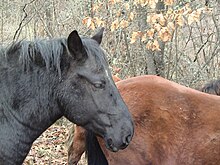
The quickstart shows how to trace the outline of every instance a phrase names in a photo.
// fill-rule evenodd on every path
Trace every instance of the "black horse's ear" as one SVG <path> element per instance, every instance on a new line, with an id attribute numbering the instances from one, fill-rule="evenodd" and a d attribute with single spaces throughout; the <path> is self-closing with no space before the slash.
<path id="1" fill-rule="evenodd" d="M 82 61 L 80 60 L 85 60 L 87 58 L 87 54 L 82 42 L 82 41 L 76 30 L 72 31 L 69 35 L 67 39 L 67 45 L 70 52 L 72 56 L 76 59 Z"/>
<path id="2" fill-rule="evenodd" d="M 99 43 L 97 44 L 101 44 L 102 39 L 104 30 L 104 27 L 102 27 L 99 32 L 95 34 L 92 38 L 93 39 Z"/>

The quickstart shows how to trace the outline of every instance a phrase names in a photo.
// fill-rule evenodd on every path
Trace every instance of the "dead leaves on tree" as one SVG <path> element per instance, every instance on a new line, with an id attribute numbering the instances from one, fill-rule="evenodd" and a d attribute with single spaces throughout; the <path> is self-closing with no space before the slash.
<path id="1" fill-rule="evenodd" d="M 166 42 L 171 41 L 173 35 L 176 28 L 180 28 L 200 21 L 201 14 L 204 12 L 211 11 L 207 7 L 203 7 L 195 9 L 192 9 L 189 3 L 181 6 L 178 6 L 174 0 L 163 0 L 165 7 L 166 5 L 166 10 L 159 13 L 159 14 L 154 10 L 147 16 L 146 20 L 149 26 L 145 31 L 134 31 L 130 33 L 130 43 L 132 44 L 139 40 L 145 43 L 147 48 L 153 51 L 160 51 L 159 41 Z M 134 6 L 148 7 L 155 10 L 158 0 L 134 0 L 132 4 L 125 2 L 121 0 L 110 0 L 107 5 L 111 7 L 111 13 L 113 20 L 111 20 L 111 25 L 110 30 L 113 32 L 119 29 L 126 29 L 135 22 L 136 15 L 134 10 Z M 84 25 L 93 30 L 98 27 L 106 26 L 106 20 L 110 21 L 109 19 L 97 17 L 85 17 L 82 21 Z M 93 10 L 96 13 L 100 14 L 105 9 L 103 3 L 99 3 L 94 5 Z"/>

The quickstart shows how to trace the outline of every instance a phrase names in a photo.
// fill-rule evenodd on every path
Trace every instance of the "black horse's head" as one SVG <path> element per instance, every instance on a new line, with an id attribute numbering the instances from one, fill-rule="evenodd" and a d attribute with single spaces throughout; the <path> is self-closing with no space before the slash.
<path id="1" fill-rule="evenodd" d="M 126 147 L 129 143 L 133 135 L 133 125 L 131 117 L 127 107 L 121 97 L 114 83 L 106 60 L 105 53 L 100 46 L 104 29 L 101 29 L 96 35 L 91 38 L 80 38 L 77 31 L 73 31 L 69 36 L 67 40 L 68 53 L 71 57 L 70 65 L 63 77 L 58 89 L 58 101 L 60 106 L 64 113 L 64 116 L 74 123 L 94 132 L 105 139 L 106 145 L 111 151 L 117 151 Z"/>

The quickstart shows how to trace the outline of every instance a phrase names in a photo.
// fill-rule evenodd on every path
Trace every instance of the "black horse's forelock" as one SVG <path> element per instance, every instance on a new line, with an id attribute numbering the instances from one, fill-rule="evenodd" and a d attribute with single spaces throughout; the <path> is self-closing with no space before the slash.
<path id="1" fill-rule="evenodd" d="M 44 40 L 26 41 L 22 41 L 15 43 L 14 43 L 7 48 L 0 52 L 1 54 L 1 59 L 3 58 L 7 59 L 3 61 L 5 61 L 11 66 L 9 67 L 17 66 L 15 67 L 19 66 L 22 67 L 23 71 L 30 71 L 33 66 L 36 65 L 34 66 L 46 67 L 47 70 L 57 70 L 60 77 L 62 68 L 61 63 L 61 57 L 65 62 L 69 61 L 64 58 L 68 58 L 67 53 L 66 39 L 55 39 L 51 40 Z"/>
<path id="2" fill-rule="evenodd" d="M 105 61 L 107 65 L 107 61 L 104 50 L 102 49 L 96 41 L 86 38 L 83 38 L 83 44 L 85 48 L 87 53 L 89 54 L 93 54 L 96 62 L 96 68 L 97 70 L 101 70 L 104 69 L 103 67 L 103 63 L 105 66 Z"/>
<path id="3" fill-rule="evenodd" d="M 86 154 L 88 165 L 108 165 L 108 162 L 105 155 L 104 154 L 94 133 L 90 131 L 86 131 Z"/>

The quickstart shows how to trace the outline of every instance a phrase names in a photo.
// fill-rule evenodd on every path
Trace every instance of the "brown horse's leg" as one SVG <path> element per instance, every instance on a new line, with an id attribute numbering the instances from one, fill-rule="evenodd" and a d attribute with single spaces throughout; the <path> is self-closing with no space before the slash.
<path id="1" fill-rule="evenodd" d="M 71 133 L 74 133 L 73 138 L 73 140 L 69 147 L 68 152 L 68 165 L 77 165 L 77 164 L 79 161 L 83 153 L 85 152 L 86 148 L 86 133 L 85 129 L 81 128 L 83 127 L 77 126 L 75 124 L 74 128 L 75 126 L 75 131 Z"/>

